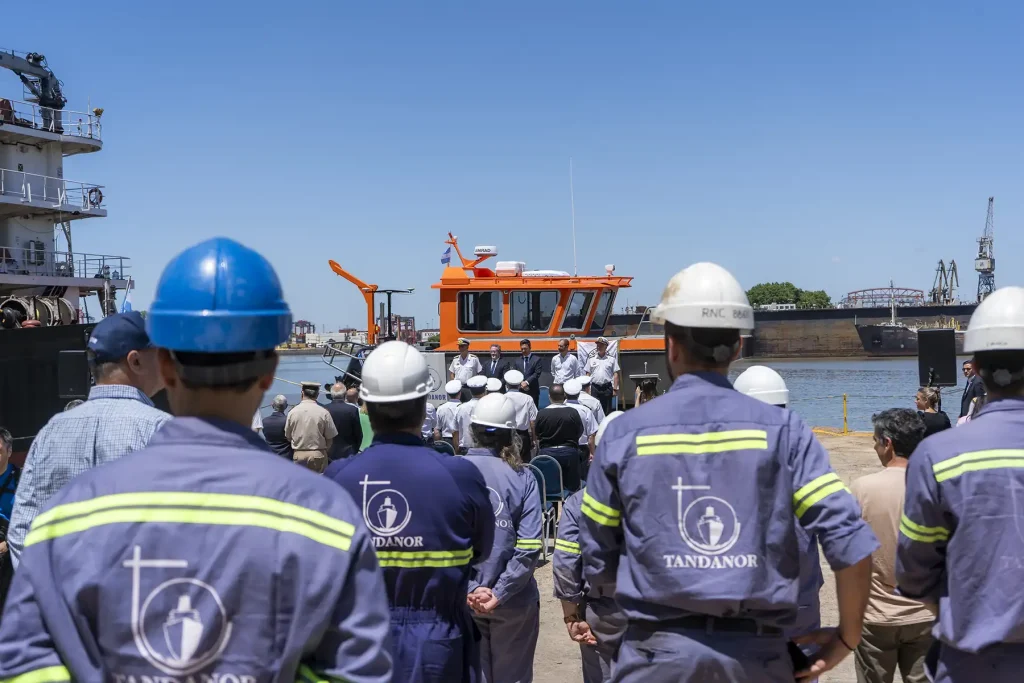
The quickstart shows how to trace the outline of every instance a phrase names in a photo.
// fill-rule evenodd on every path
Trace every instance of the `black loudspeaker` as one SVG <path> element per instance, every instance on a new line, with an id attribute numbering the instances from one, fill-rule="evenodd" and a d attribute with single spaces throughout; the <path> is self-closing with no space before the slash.
<path id="1" fill-rule="evenodd" d="M 61 350 L 58 356 L 58 397 L 64 399 L 87 399 L 91 385 L 91 377 L 85 350 Z"/>
<path id="2" fill-rule="evenodd" d="M 919 381 L 921 386 L 956 386 L 958 382 L 958 375 L 955 332 L 953 329 L 926 329 L 918 331 L 918 353 Z"/>

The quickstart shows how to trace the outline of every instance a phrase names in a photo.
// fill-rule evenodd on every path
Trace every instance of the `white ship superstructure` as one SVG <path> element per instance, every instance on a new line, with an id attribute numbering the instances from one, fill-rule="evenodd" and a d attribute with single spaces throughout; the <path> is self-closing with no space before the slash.
<path id="1" fill-rule="evenodd" d="M 75 179 L 64 162 L 78 155 L 102 150 L 101 108 L 88 112 L 65 110 L 60 83 L 47 66 L 45 58 L 40 54 L 0 51 L 0 65 L 20 77 L 24 90 L 20 98 L 9 97 L 8 78 L 0 79 L 0 308 L 13 310 L 22 320 L 37 320 L 42 327 L 87 322 L 86 297 L 97 293 L 99 302 L 89 314 L 95 319 L 115 310 L 114 291 L 127 287 L 129 262 L 123 257 L 74 251 L 71 228 L 83 219 L 106 217 L 105 190 L 100 184 Z"/>

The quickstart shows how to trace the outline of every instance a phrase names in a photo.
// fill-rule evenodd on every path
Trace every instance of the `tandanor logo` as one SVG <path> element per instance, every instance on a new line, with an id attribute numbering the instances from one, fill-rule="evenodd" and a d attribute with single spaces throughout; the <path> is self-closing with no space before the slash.
<path id="1" fill-rule="evenodd" d="M 423 547 L 422 536 L 398 536 L 412 521 L 412 512 L 408 500 L 403 493 L 391 486 L 391 480 L 371 481 L 367 474 L 360 483 L 363 489 L 362 502 L 363 519 L 368 528 L 373 534 L 373 543 L 376 548 L 401 547 Z"/>

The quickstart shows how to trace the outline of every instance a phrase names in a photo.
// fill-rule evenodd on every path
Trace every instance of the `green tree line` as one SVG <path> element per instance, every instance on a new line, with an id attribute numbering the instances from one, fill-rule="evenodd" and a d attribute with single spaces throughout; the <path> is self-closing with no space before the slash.
<path id="1" fill-rule="evenodd" d="M 747 295 L 751 305 L 755 307 L 773 304 L 796 304 L 797 308 L 805 309 L 812 308 L 834 308 L 829 295 L 823 290 L 803 290 L 788 282 L 759 283 L 748 290 Z"/>

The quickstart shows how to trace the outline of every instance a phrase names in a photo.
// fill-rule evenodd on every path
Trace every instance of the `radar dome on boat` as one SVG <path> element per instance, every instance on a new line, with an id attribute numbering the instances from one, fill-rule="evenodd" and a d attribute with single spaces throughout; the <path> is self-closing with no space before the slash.
<path id="1" fill-rule="evenodd" d="M 492 257 L 498 255 L 498 246 L 486 246 L 478 246 L 474 247 L 474 255 L 479 256 L 487 256 Z"/>

